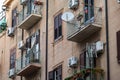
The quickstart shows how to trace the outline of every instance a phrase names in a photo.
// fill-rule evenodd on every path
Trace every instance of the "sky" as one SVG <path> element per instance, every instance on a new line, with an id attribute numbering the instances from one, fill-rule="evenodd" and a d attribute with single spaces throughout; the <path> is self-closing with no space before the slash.
<path id="1" fill-rule="evenodd" d="M 0 0 L 0 13 L 2 10 L 2 5 L 4 1 L 5 0 Z"/>

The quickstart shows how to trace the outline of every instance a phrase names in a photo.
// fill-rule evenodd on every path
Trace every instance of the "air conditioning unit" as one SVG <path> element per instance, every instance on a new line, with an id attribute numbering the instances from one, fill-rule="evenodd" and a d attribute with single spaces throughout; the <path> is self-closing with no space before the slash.
<path id="1" fill-rule="evenodd" d="M 25 5 L 27 2 L 27 0 L 21 0 L 21 5 Z"/>
<path id="2" fill-rule="evenodd" d="M 103 42 L 99 41 L 97 41 L 96 44 L 96 52 L 99 53 L 103 52 L 104 46 Z"/>
<path id="3" fill-rule="evenodd" d="M 24 42 L 22 41 L 21 40 L 18 44 L 18 48 L 21 49 L 25 48 L 24 47 Z"/>
<path id="4" fill-rule="evenodd" d="M 117 1 L 120 5 L 120 0 L 118 0 Z"/>
<path id="5" fill-rule="evenodd" d="M 14 28 L 10 27 L 12 28 L 8 28 L 8 32 L 7 30 L 8 36 L 12 37 L 13 35 L 14 37 Z"/>
<path id="6" fill-rule="evenodd" d="M 69 7 L 70 9 L 74 9 L 78 7 L 79 5 L 79 0 L 69 0 Z"/>
<path id="7" fill-rule="evenodd" d="M 76 67 L 77 65 L 77 58 L 73 56 L 72 58 L 71 56 L 68 60 L 68 66 L 72 68 L 72 67 Z"/>
<path id="8" fill-rule="evenodd" d="M 9 72 L 9 78 L 13 78 L 15 74 L 15 69 L 13 68 L 14 69 L 10 69 Z"/>

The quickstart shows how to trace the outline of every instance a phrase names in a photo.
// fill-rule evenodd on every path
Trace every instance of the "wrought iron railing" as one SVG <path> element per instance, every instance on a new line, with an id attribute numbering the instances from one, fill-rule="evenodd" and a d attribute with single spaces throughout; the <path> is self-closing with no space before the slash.
<path id="1" fill-rule="evenodd" d="M 79 12 L 80 13 L 76 15 L 74 19 L 70 22 L 69 21 L 67 25 L 68 27 L 68 31 L 67 35 L 69 36 L 73 34 L 77 31 L 82 29 L 83 28 L 87 27 L 87 25 L 94 24 L 99 25 L 97 26 L 102 26 L 102 8 L 100 7 L 94 7 L 93 12 L 93 14 L 94 16 L 90 18 L 88 15 L 88 17 L 84 14 L 88 13 L 90 16 L 91 12 L 89 11 L 83 10 Z M 89 18 L 87 21 L 86 18 Z"/>
<path id="2" fill-rule="evenodd" d="M 39 46 L 38 44 L 36 45 L 32 48 L 31 49 L 27 49 L 26 54 L 22 55 L 24 56 L 19 58 L 16 60 L 16 72 L 18 72 L 22 69 L 33 63 L 40 63 L 40 53 L 38 45 Z M 22 65 L 22 66 L 21 67 L 21 65 Z"/>
<path id="3" fill-rule="evenodd" d="M 41 8 L 42 10 L 42 5 L 35 5 L 33 1 L 32 3 L 26 3 L 31 5 L 28 6 L 27 4 L 25 7 L 22 11 L 18 12 L 19 13 L 18 16 L 18 24 L 19 24 L 29 16 L 32 14 L 35 14 L 42 15 Z M 30 7 L 29 8 L 29 6 L 30 6 Z"/>

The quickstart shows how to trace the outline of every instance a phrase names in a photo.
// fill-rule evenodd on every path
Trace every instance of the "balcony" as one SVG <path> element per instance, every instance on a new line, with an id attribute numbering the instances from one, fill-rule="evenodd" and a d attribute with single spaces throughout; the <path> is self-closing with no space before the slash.
<path id="1" fill-rule="evenodd" d="M 26 54 L 24 54 L 22 58 L 17 59 L 16 62 L 17 63 L 16 66 L 17 75 L 20 76 L 28 76 L 37 71 L 41 68 L 40 61 L 40 52 L 35 50 L 36 47 L 31 48 L 33 49 L 28 49 Z M 22 67 L 21 65 L 21 61 L 22 61 Z M 22 59 L 22 60 L 21 60 L 21 59 Z"/>
<path id="2" fill-rule="evenodd" d="M 36 5 L 38 6 L 31 4 L 32 8 L 27 7 L 27 8 L 26 12 L 25 10 L 20 11 L 18 17 L 18 26 L 19 28 L 27 30 L 34 26 L 38 21 L 39 23 L 39 19 L 40 20 L 42 16 L 41 15 L 41 9 L 42 5 Z"/>
<path id="3" fill-rule="evenodd" d="M 71 41 L 78 42 L 80 42 L 86 39 L 92 35 L 96 32 L 100 31 L 100 30 L 102 26 L 102 9 L 100 8 L 94 8 L 94 16 L 89 19 L 86 21 L 85 20 L 86 16 L 85 18 L 85 11 L 82 11 L 79 13 L 80 14 L 76 16 L 74 20 L 68 23 L 67 24 L 67 31 L 68 29 L 67 34 L 67 39 Z"/>
<path id="4" fill-rule="evenodd" d="M 85 80 L 87 78 L 89 80 L 94 80 L 92 79 L 97 80 L 104 80 L 104 70 L 100 68 L 85 68 L 87 69 L 83 69 L 78 72 L 77 72 L 70 76 L 64 79 L 65 80 Z"/>

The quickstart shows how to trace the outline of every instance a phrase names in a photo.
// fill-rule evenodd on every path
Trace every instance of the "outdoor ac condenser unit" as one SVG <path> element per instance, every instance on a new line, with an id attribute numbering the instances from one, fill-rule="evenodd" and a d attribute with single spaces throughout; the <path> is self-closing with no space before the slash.
<path id="1" fill-rule="evenodd" d="M 25 5 L 27 1 L 28 0 L 21 0 L 21 5 Z"/>
<path id="2" fill-rule="evenodd" d="M 79 4 L 79 0 L 69 0 L 69 8 L 72 9 L 77 8 Z"/>
<path id="3" fill-rule="evenodd" d="M 68 61 L 68 66 L 71 67 L 76 67 L 77 65 L 77 58 L 73 56 L 69 58 Z"/>
<path id="4" fill-rule="evenodd" d="M 120 5 L 120 0 L 118 0 L 117 1 Z"/>
<path id="5" fill-rule="evenodd" d="M 8 36 L 12 37 L 13 35 L 14 37 L 14 28 L 10 27 L 12 28 L 8 28 L 8 32 L 7 30 Z"/>
<path id="6" fill-rule="evenodd" d="M 98 41 L 96 43 L 96 52 L 98 53 L 103 52 L 104 47 L 103 42 L 99 41 Z"/>
<path id="7" fill-rule="evenodd" d="M 12 78 L 13 77 L 15 73 L 15 69 L 13 68 L 14 69 L 10 69 L 9 72 L 9 77 Z"/>
<path id="8" fill-rule="evenodd" d="M 18 47 L 19 49 L 23 49 L 24 45 L 24 43 L 25 42 L 22 41 L 18 42 Z"/>

